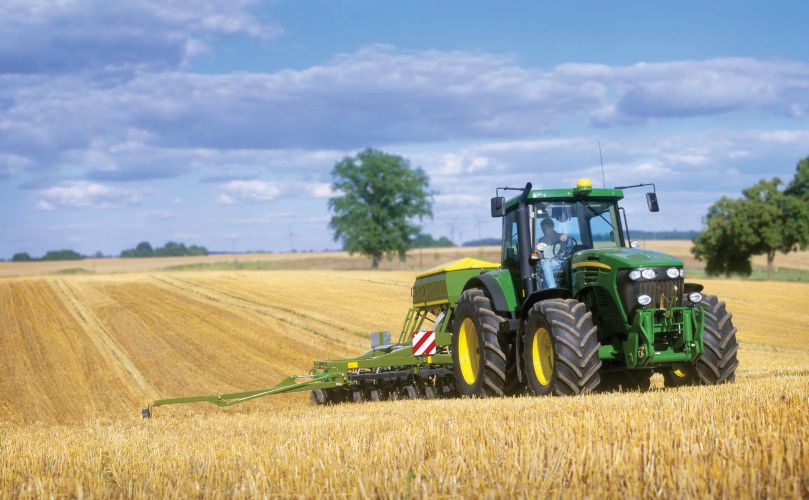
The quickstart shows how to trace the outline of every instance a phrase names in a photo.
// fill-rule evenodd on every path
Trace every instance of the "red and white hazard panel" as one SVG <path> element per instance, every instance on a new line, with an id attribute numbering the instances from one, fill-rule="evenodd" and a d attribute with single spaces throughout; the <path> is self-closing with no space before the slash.
<path id="1" fill-rule="evenodd" d="M 435 332 L 430 330 L 421 330 L 413 333 L 412 340 L 413 354 L 425 356 L 428 355 L 432 355 L 436 353 L 436 349 Z"/>

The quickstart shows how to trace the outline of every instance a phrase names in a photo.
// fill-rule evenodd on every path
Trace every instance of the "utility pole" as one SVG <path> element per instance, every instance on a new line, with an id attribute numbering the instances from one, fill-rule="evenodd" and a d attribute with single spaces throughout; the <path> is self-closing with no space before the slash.
<path id="1" fill-rule="evenodd" d="M 233 263 L 234 269 L 238 269 L 236 254 L 235 238 L 232 238 L 232 247 Z"/>
<path id="2" fill-rule="evenodd" d="M 296 236 L 296 233 L 294 233 L 291 227 L 292 226 L 288 226 L 288 236 L 290 243 L 290 253 L 294 253 L 295 249 L 294 248 L 294 236 Z"/>

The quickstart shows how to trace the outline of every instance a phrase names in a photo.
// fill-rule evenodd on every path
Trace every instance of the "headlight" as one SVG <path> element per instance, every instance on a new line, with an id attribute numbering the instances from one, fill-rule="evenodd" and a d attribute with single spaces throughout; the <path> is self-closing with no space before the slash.
<path id="1" fill-rule="evenodd" d="M 649 295 L 641 295 L 637 297 L 637 299 L 638 303 L 643 306 L 646 306 L 650 304 L 652 299 Z"/>
<path id="2" fill-rule="evenodd" d="M 633 269 L 629 274 L 629 278 L 634 281 L 640 280 L 642 272 L 638 269 Z"/>
<path id="3" fill-rule="evenodd" d="M 656 276 L 656 272 L 652 269 L 643 269 L 641 273 L 641 275 L 644 279 L 651 280 L 655 278 Z"/>
<path id="4" fill-rule="evenodd" d="M 688 295 L 689 301 L 695 304 L 701 302 L 703 298 L 703 296 L 698 292 L 693 292 Z"/>
<path id="5" fill-rule="evenodd" d="M 678 278 L 679 276 L 679 270 L 676 268 L 669 268 L 666 273 L 669 278 L 674 279 Z"/>
<path id="6" fill-rule="evenodd" d="M 679 276 L 680 278 L 684 278 L 684 269 L 682 268 L 680 269 L 679 270 Z"/>

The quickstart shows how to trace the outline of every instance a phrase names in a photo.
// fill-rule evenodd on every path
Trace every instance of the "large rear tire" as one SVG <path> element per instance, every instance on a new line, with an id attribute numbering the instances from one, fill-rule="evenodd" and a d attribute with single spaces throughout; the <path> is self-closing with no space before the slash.
<path id="1" fill-rule="evenodd" d="M 506 356 L 500 345 L 498 337 L 499 323 L 504 320 L 493 311 L 490 300 L 481 289 L 471 289 L 463 292 L 460 297 L 454 315 L 452 350 L 456 387 L 461 395 L 482 397 L 503 396 L 506 377 Z"/>
<path id="2" fill-rule="evenodd" d="M 536 395 L 576 395 L 593 391 L 599 386 L 601 362 L 598 352 L 600 346 L 592 320 L 592 314 L 586 310 L 585 304 L 572 299 L 550 299 L 539 302 L 532 307 L 527 315 L 523 336 L 523 352 L 527 384 L 531 392 Z"/>
<path id="3" fill-rule="evenodd" d="M 733 382 L 735 378 L 735 371 L 738 366 L 737 354 L 738 344 L 735 336 L 736 330 L 732 323 L 732 315 L 727 311 L 725 303 L 712 295 L 705 295 L 698 305 L 704 312 L 703 353 L 697 360 L 695 364 L 688 366 L 684 365 L 671 368 L 664 372 L 664 380 L 666 387 L 678 387 L 688 385 L 714 385 Z"/>

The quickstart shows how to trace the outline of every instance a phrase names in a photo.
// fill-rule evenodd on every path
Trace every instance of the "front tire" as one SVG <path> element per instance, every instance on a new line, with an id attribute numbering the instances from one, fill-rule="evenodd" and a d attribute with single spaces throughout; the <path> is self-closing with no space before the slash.
<path id="1" fill-rule="evenodd" d="M 461 395 L 482 397 L 503 396 L 506 377 L 506 356 L 500 345 L 498 337 L 499 323 L 504 320 L 493 311 L 490 299 L 479 289 L 471 289 L 463 292 L 460 297 L 454 315 L 452 349 L 454 376 L 458 391 Z"/>
<path id="2" fill-rule="evenodd" d="M 576 395 L 593 391 L 599 386 L 601 362 L 598 352 L 600 346 L 592 320 L 592 316 L 584 304 L 573 299 L 550 299 L 536 303 L 530 310 L 526 319 L 523 337 L 523 350 L 527 384 L 531 392 L 536 395 Z"/>
<path id="3" fill-rule="evenodd" d="M 735 378 L 735 371 L 738 366 L 737 354 L 738 344 L 735 336 L 736 330 L 732 323 L 732 315 L 727 311 L 725 303 L 712 295 L 706 295 L 700 303 L 705 315 L 703 335 L 704 351 L 696 363 L 696 374 L 700 382 L 707 385 L 713 385 L 733 382 Z"/>
<path id="4" fill-rule="evenodd" d="M 712 295 L 705 295 L 698 305 L 704 312 L 703 347 L 703 353 L 693 365 L 688 366 L 684 365 L 672 367 L 664 372 L 665 387 L 678 387 L 690 385 L 714 385 L 733 382 L 735 378 L 735 371 L 738 366 L 737 354 L 738 344 L 735 336 L 736 330 L 732 323 L 732 315 L 727 311 L 725 303 Z"/>

